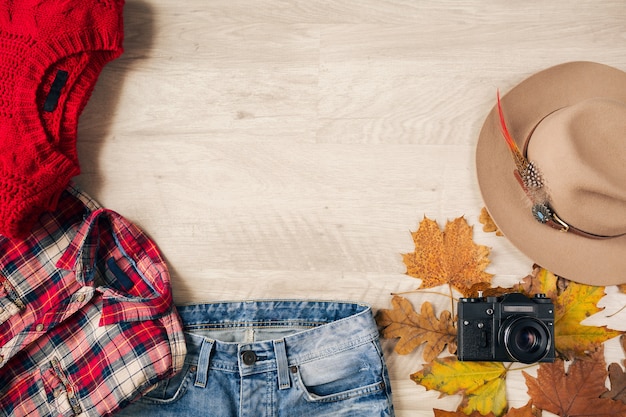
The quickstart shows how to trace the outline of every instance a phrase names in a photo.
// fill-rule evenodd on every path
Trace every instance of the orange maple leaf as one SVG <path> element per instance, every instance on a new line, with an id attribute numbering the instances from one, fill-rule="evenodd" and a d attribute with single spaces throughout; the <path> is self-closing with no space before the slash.
<path id="1" fill-rule="evenodd" d="M 378 325 L 384 327 L 381 333 L 383 338 L 400 338 L 394 349 L 399 354 L 408 354 L 424 343 L 423 359 L 427 362 L 434 360 L 443 350 L 447 344 L 450 353 L 456 353 L 456 330 L 450 311 L 443 311 L 437 320 L 431 302 L 424 302 L 421 307 L 421 315 L 415 312 L 410 302 L 405 298 L 398 296 L 393 296 L 392 301 L 393 310 L 383 309 L 378 311 L 376 318 Z"/>
<path id="2" fill-rule="evenodd" d="M 626 404 L 607 398 L 599 398 L 606 390 L 605 383 L 607 376 L 606 364 L 604 360 L 603 351 L 594 353 L 593 358 L 586 360 L 575 359 L 565 373 L 564 361 L 558 360 L 553 363 L 542 363 L 537 372 L 536 379 L 525 372 L 523 374 L 528 388 L 528 392 L 535 406 L 541 409 L 558 415 L 562 417 L 585 416 L 613 417 L 626 415 Z"/>
<path id="3" fill-rule="evenodd" d="M 473 230 L 463 217 L 447 222 L 443 233 L 436 222 L 425 217 L 420 223 L 419 229 L 411 234 L 415 245 L 415 252 L 403 254 L 403 260 L 407 268 L 407 275 L 421 279 L 422 283 L 419 288 L 430 288 L 445 284 L 448 284 L 463 294 L 467 294 L 472 285 L 483 282 L 491 282 L 493 275 L 484 271 L 490 262 L 488 256 L 490 251 L 488 247 L 476 244 L 472 239 Z"/>

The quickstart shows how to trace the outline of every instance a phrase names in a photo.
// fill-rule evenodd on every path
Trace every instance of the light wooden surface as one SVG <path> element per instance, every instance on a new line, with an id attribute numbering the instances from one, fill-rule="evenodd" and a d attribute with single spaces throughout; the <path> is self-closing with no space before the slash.
<path id="1" fill-rule="evenodd" d="M 170 266 L 176 303 L 267 298 L 308 298 L 365 301 L 377 309 L 390 307 L 390 293 L 417 288 L 419 282 L 405 275 L 400 253 L 413 251 L 410 233 L 425 215 L 441 223 L 462 215 L 474 226 L 475 240 L 492 248 L 490 272 L 496 274 L 494 283 L 512 284 L 530 272 L 532 263 L 505 240 L 483 232 L 477 218 L 482 204 L 475 176 L 474 150 L 480 126 L 495 100 L 496 89 L 507 90 L 536 71 L 570 60 L 593 60 L 626 69 L 626 3 L 622 0 L 483 1 L 361 0 L 252 0 L 128 0 L 125 9 L 126 54 L 106 67 L 79 124 L 79 152 L 83 173 L 75 180 L 93 197 L 138 224 L 159 244 Z M 431 416 L 433 407 L 454 411 L 460 397 L 441 398 L 410 381 L 408 376 L 421 368 L 421 350 L 403 358 L 392 352 L 395 341 L 384 341 L 398 416 Z M 529 398 L 520 372 L 509 375 L 508 394 L 511 407 L 523 406 Z M 410 296 L 416 306 L 426 299 L 446 309 L 450 300 L 430 294 Z M 607 311 L 625 304 L 619 293 L 607 298 Z M 608 354 L 619 359 L 623 355 L 616 343 L 609 341 Z"/>

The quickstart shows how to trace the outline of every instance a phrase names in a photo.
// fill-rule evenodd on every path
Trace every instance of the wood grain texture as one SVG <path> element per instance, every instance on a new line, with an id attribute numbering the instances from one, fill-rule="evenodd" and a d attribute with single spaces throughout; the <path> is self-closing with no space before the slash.
<path id="1" fill-rule="evenodd" d="M 104 205 L 133 220 L 157 241 L 170 266 L 176 303 L 263 298 L 312 298 L 366 301 L 376 309 L 389 307 L 390 294 L 416 288 L 420 282 L 405 276 L 400 253 L 412 251 L 411 232 L 425 215 L 441 223 L 462 215 L 474 226 L 475 240 L 492 248 L 490 272 L 496 274 L 495 283 L 509 285 L 529 273 L 533 264 L 504 239 L 482 232 L 478 219 L 482 201 L 475 177 L 474 148 L 482 122 L 494 103 L 496 88 L 506 91 L 537 70 L 570 60 L 593 60 L 625 69 L 626 5 L 622 0 L 541 1 L 371 0 L 334 1 L 240 0 L 128 0 L 125 9 L 125 54 L 105 68 L 79 124 L 79 146 L 82 173 L 75 181 Z M 402 357 L 392 353 L 394 341 L 384 341 L 398 417 L 431 416 L 433 407 L 454 410 L 461 399 L 427 391 L 407 378 L 421 367 L 421 352 Z M 511 406 L 523 406 L 528 400 L 522 374 L 512 376 L 508 394 Z M 431 293 L 410 296 L 415 305 L 428 299 L 439 308 L 449 308 L 449 300 Z M 618 361 L 624 354 L 613 340 L 606 353 Z M 607 310 L 616 311 L 617 296 Z"/>

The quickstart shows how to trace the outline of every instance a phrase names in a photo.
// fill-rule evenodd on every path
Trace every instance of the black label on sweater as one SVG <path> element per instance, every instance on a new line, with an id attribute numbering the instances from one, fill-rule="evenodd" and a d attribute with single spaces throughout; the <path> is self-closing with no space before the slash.
<path id="1" fill-rule="evenodd" d="M 56 109 L 63 87 L 66 85 L 68 77 L 68 72 L 63 70 L 57 70 L 55 78 L 52 84 L 49 92 L 44 103 L 43 110 L 47 112 L 52 112 Z"/>

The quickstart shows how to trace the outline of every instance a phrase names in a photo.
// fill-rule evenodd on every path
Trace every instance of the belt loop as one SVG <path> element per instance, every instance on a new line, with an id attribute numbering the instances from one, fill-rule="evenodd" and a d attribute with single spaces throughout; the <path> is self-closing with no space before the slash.
<path id="1" fill-rule="evenodd" d="M 208 380 L 208 375 L 210 362 L 210 358 L 211 352 L 215 341 L 205 338 L 202 343 L 200 353 L 198 359 L 197 370 L 197 374 L 194 386 L 202 388 L 205 388 Z"/>
<path id="2" fill-rule="evenodd" d="M 285 343 L 284 338 L 280 340 L 276 340 L 273 342 L 274 346 L 274 350 L 276 358 L 278 378 L 278 383 L 280 391 L 281 390 L 290 388 L 291 384 L 290 379 L 288 361 L 286 351 Z"/>

